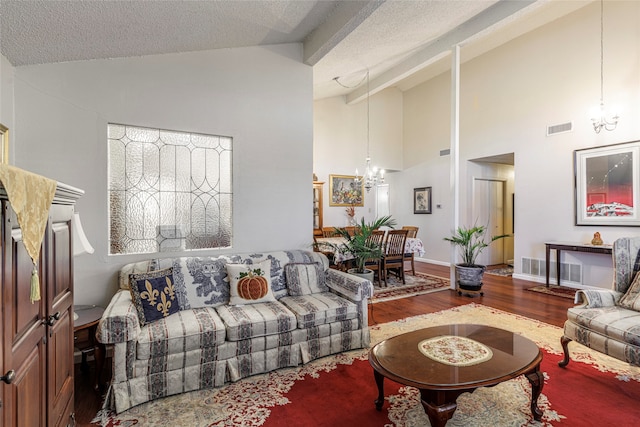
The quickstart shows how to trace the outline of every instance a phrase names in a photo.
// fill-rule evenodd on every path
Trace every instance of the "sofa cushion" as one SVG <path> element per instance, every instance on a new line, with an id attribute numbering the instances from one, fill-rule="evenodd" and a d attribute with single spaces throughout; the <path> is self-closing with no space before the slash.
<path id="1" fill-rule="evenodd" d="M 173 268 L 172 268 L 145 273 L 131 274 L 130 279 L 130 288 L 133 302 L 136 308 L 141 326 L 169 316 L 179 311 L 180 307 L 176 298 L 173 275 Z"/>
<path id="2" fill-rule="evenodd" d="M 589 308 L 573 307 L 568 309 L 568 320 L 589 330 L 622 342 L 626 342 L 637 346 L 640 345 L 640 312 L 635 311 L 615 306 L 617 307 Z"/>
<path id="3" fill-rule="evenodd" d="M 636 273 L 634 278 L 631 284 L 626 292 L 622 297 L 618 303 L 622 307 L 633 310 L 640 311 L 640 273 Z"/>
<path id="4" fill-rule="evenodd" d="M 352 319 L 357 318 L 357 306 L 353 303 L 331 292 L 327 292 L 318 294 L 284 297 L 279 300 L 295 314 L 299 328 L 305 328 L 322 324 Z"/>
<path id="5" fill-rule="evenodd" d="M 227 329 L 226 333 L 228 341 L 236 341 L 274 334 L 278 334 L 290 331 L 296 328 L 296 316 L 282 304 L 276 301 L 245 305 L 227 305 L 221 306 L 216 309 L 220 317 L 224 322 Z"/>
<path id="6" fill-rule="evenodd" d="M 174 315 L 142 327 L 139 335 L 136 358 L 141 359 L 157 358 L 163 355 L 178 353 L 183 353 L 193 350 L 214 347 L 225 342 L 226 332 L 224 323 L 213 308 L 197 308 L 189 310 L 183 310 Z"/>
<path id="7" fill-rule="evenodd" d="M 230 297 L 229 304 L 234 305 L 254 304 L 276 300 L 271 289 L 271 280 L 270 276 L 271 260 L 266 260 L 256 264 L 227 264 L 226 267 L 230 283 Z"/>
<path id="8" fill-rule="evenodd" d="M 288 293 L 291 296 L 297 296 L 325 292 L 329 290 L 326 284 L 325 271 L 319 263 L 290 263 L 285 266 L 285 271 Z"/>

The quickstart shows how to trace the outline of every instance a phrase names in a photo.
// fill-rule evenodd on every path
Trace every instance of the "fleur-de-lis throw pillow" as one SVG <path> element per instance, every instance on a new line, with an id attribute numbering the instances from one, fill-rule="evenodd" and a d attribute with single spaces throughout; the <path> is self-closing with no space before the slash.
<path id="1" fill-rule="evenodd" d="M 271 289 L 271 277 L 270 273 L 271 265 L 271 260 L 266 260 L 262 262 L 254 264 L 227 264 L 226 267 L 228 276 L 230 283 L 230 305 L 241 305 L 257 303 L 276 300 Z"/>
<path id="2" fill-rule="evenodd" d="M 137 310 L 139 320 L 142 326 L 166 317 L 181 310 L 177 299 L 175 293 L 173 274 L 173 268 L 167 268 L 167 269 L 144 273 L 130 275 L 130 290 L 132 295 L 132 299 Z"/>

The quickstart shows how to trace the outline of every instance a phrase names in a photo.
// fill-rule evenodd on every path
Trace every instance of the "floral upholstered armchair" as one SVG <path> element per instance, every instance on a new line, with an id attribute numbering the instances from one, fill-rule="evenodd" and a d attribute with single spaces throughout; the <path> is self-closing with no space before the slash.
<path id="1" fill-rule="evenodd" d="M 565 323 L 563 336 L 561 340 L 564 352 L 564 359 L 558 363 L 562 368 L 569 363 L 568 343 L 573 340 L 588 347 L 633 365 L 640 366 L 640 274 L 636 274 L 640 267 L 640 237 L 620 238 L 614 242 L 612 251 L 614 271 L 613 289 L 591 290 L 581 290 L 576 292 L 576 303 L 581 302 L 581 305 L 568 309 L 568 319 Z"/>

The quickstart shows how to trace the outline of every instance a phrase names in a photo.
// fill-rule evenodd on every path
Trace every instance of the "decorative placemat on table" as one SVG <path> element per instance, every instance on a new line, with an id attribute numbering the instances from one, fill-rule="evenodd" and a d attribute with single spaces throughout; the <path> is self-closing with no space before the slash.
<path id="1" fill-rule="evenodd" d="M 479 342 L 465 337 L 453 336 L 439 336 L 421 341 L 418 345 L 420 352 L 431 359 L 444 364 L 454 366 L 470 366 L 484 362 L 491 359 L 493 355 L 491 349 Z"/>

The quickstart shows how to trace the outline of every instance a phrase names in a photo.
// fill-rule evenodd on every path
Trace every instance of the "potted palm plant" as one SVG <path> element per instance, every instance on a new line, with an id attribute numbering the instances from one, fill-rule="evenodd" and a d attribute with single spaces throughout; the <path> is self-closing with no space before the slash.
<path id="1" fill-rule="evenodd" d="M 382 249 L 370 239 L 374 230 L 384 226 L 393 228 L 397 222 L 389 216 L 384 216 L 371 222 L 366 223 L 363 216 L 360 222 L 355 228 L 355 232 L 351 235 L 348 230 L 344 228 L 336 228 L 336 232 L 345 239 L 345 242 L 335 245 L 331 245 L 334 249 L 345 254 L 349 254 L 353 257 L 355 267 L 347 271 L 352 274 L 361 275 L 373 282 L 373 271 L 365 268 L 366 261 L 370 259 L 380 258 L 382 255 Z"/>
<path id="2" fill-rule="evenodd" d="M 458 227 L 455 232 L 449 237 L 443 238 L 459 248 L 462 263 L 456 264 L 456 279 L 460 289 L 470 291 L 479 291 L 482 285 L 482 279 L 486 266 L 476 264 L 476 260 L 485 248 L 487 248 L 493 241 L 510 236 L 507 234 L 492 236 L 490 239 L 486 238 L 487 227 L 483 226 L 476 225 L 470 228 L 466 227 Z"/>

